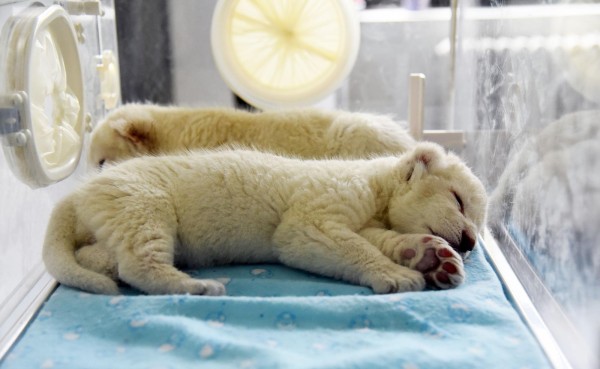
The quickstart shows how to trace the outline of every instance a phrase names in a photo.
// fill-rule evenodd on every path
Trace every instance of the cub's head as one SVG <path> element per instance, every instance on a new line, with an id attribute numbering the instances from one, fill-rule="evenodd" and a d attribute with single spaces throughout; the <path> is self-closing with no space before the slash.
<path id="1" fill-rule="evenodd" d="M 456 251 L 465 256 L 474 248 L 478 234 L 482 232 L 486 221 L 487 197 L 483 184 L 457 156 L 451 153 L 447 153 L 438 145 L 431 143 L 420 143 L 413 151 L 403 156 L 399 165 L 399 181 L 389 205 L 389 219 L 392 228 L 401 233 L 416 233 L 436 235 L 446 240 Z"/>
<path id="2" fill-rule="evenodd" d="M 150 154 L 154 151 L 154 140 L 153 117 L 151 112 L 144 105 L 130 104 L 113 111 L 101 122 L 95 127 L 92 133 L 88 158 L 88 163 L 93 166 L 101 168 L 105 164 L 121 161 L 135 157 Z"/>

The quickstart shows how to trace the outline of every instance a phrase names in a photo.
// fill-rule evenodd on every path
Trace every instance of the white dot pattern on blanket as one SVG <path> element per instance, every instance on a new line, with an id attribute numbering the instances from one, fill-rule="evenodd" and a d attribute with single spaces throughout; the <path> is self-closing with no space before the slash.
<path id="1" fill-rule="evenodd" d="M 255 368 L 256 366 L 254 360 L 242 360 L 239 365 L 240 368 L 243 369 L 248 369 Z"/>
<path id="2" fill-rule="evenodd" d="M 357 316 L 350 321 L 349 328 L 353 329 L 357 329 L 361 330 L 368 329 L 372 324 L 371 322 L 365 314 Z"/>
<path id="3" fill-rule="evenodd" d="M 322 351 L 327 349 L 329 347 L 325 344 L 321 343 L 315 343 L 314 345 L 313 343 L 313 348 L 314 348 L 319 351 Z"/>
<path id="4" fill-rule="evenodd" d="M 199 354 L 202 358 L 208 358 L 214 354 L 214 350 L 212 346 L 208 344 L 207 344 L 203 346 Z"/>
<path id="5" fill-rule="evenodd" d="M 61 286 L 53 294 L 23 338 L 0 365 L 0 369 L 47 368 L 122 367 L 158 368 L 223 367 L 289 368 L 331 366 L 365 368 L 379 367 L 408 369 L 463 368 L 474 362 L 484 368 L 529 367 L 544 369 L 549 367 L 537 345 L 504 295 L 497 279 L 481 254 L 475 250 L 467 267 L 467 282 L 455 290 L 375 295 L 367 288 L 348 284 L 276 265 L 222 267 L 189 272 L 195 278 L 228 278 L 227 296 L 147 296 L 131 289 L 124 289 L 122 296 L 104 296 L 84 293 Z"/>
<path id="6" fill-rule="evenodd" d="M 142 327 L 147 324 L 147 320 L 137 320 L 135 319 L 131 320 L 130 323 L 129 323 L 131 327 L 136 328 Z"/>
<path id="7" fill-rule="evenodd" d="M 46 318 L 48 318 L 52 316 L 52 312 L 50 311 L 42 311 L 38 316 L 43 319 Z"/>
<path id="8" fill-rule="evenodd" d="M 109 304 L 113 305 L 117 305 L 118 304 L 124 300 L 124 296 L 116 296 L 118 297 L 114 297 L 109 300 Z"/>
<path id="9" fill-rule="evenodd" d="M 172 351 L 175 349 L 175 346 L 168 344 L 162 344 L 158 349 L 159 352 L 163 352 L 164 353 Z"/>
<path id="10" fill-rule="evenodd" d="M 219 327 L 223 326 L 226 320 L 226 317 L 224 313 L 219 311 L 220 312 L 213 312 L 208 314 L 205 319 L 211 327 Z"/>
<path id="11" fill-rule="evenodd" d="M 461 322 L 468 321 L 470 318 L 472 314 L 468 306 L 458 303 L 456 303 L 451 305 L 448 309 L 448 314 L 455 320 Z"/>
<path id="12" fill-rule="evenodd" d="M 63 336 L 65 340 L 72 341 L 79 339 L 80 335 L 74 332 L 68 332 L 63 335 Z"/>
<path id="13" fill-rule="evenodd" d="M 290 330 L 295 328 L 296 326 L 296 317 L 293 313 L 287 312 L 283 312 L 277 316 L 276 320 L 276 324 L 277 328 L 285 330 Z"/>
<path id="14" fill-rule="evenodd" d="M 256 269 L 252 269 L 251 272 L 252 275 L 261 278 L 269 278 L 272 276 L 272 272 L 268 269 L 258 268 Z"/>

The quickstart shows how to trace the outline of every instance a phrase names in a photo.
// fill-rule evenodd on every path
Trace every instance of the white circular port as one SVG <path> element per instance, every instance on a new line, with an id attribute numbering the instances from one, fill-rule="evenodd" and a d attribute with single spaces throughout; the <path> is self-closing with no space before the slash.
<path id="1" fill-rule="evenodd" d="M 359 23 L 351 0 L 220 0 L 217 4 L 212 21 L 211 40 L 213 56 L 221 75 L 232 90 L 250 104 L 263 109 L 272 109 L 304 106 L 316 103 L 338 88 L 354 66 L 359 46 Z"/>
<path id="2" fill-rule="evenodd" d="M 0 84 L 0 91 L 5 96 L 18 96 L 13 107 L 19 111 L 19 134 L 27 136 L 26 142 L 22 145 L 10 144 L 14 141 L 3 140 L 3 149 L 14 173 L 23 181 L 33 187 L 44 186 L 64 179 L 75 170 L 81 154 L 84 130 L 83 117 L 83 81 L 75 33 L 67 14 L 60 6 L 52 6 L 48 8 L 32 7 L 9 20 L 3 29 L 1 42 L 7 51 L 1 58 L 6 77 Z"/>

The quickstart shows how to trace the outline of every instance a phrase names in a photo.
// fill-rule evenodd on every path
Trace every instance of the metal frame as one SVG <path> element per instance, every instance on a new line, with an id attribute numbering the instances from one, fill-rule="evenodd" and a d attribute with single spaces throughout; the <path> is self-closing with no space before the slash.
<path id="1" fill-rule="evenodd" d="M 493 228 L 494 237 L 489 229 L 486 229 L 483 239 L 483 243 L 487 258 L 499 277 L 509 299 L 537 340 L 554 368 L 559 369 L 581 368 L 585 366 L 588 357 L 585 352 L 585 346 L 578 333 L 551 294 L 546 288 L 516 244 L 509 235 L 504 226 L 500 225 Z"/>
<path id="2" fill-rule="evenodd" d="M 30 274 L 12 293 L 0 307 L 0 361 L 2 361 L 36 315 L 52 292 L 56 289 L 57 283 L 46 271 L 42 263 L 39 263 Z"/>

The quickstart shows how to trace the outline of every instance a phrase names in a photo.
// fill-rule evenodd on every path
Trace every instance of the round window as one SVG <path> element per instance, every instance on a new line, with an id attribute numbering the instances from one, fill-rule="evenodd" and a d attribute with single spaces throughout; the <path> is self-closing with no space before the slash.
<path id="1" fill-rule="evenodd" d="M 305 106 L 318 102 L 339 87 L 353 67 L 359 47 L 359 24 L 353 7 L 354 2 L 347 0 L 221 0 L 217 4 L 213 17 L 211 35 L 212 52 L 219 70 L 224 80 L 235 93 L 254 106 L 265 109 Z"/>
<path id="2" fill-rule="evenodd" d="M 0 131 L 4 153 L 14 173 L 24 182 L 33 187 L 45 186 L 64 179 L 74 171 L 78 163 L 82 148 L 84 130 L 83 117 L 83 80 L 75 32 L 66 12 L 59 6 L 46 7 L 32 7 L 12 18 L 5 24 L 0 41 L 3 49 L 0 61 L 4 77 L 0 84 L 1 93 L 5 97 L 0 114 Z"/>

